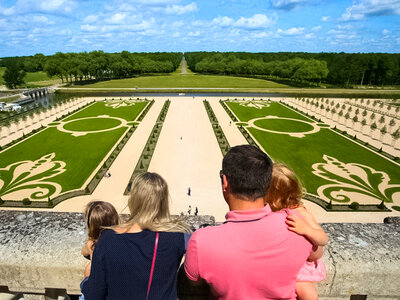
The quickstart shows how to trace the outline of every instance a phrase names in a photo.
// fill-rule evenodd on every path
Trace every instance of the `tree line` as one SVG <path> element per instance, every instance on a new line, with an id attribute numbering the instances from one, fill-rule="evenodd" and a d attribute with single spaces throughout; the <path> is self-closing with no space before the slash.
<path id="1" fill-rule="evenodd" d="M 20 57 L 8 57 L 0 60 L 0 66 L 14 70 L 18 69 L 20 73 L 25 72 L 31 72 L 44 71 L 50 76 L 56 76 L 67 82 L 86 80 L 92 79 L 97 80 L 127 78 L 146 73 L 169 73 L 174 71 L 180 64 L 182 57 L 182 53 L 168 53 L 164 52 L 148 53 L 131 53 L 127 51 L 123 51 L 120 53 L 106 53 L 102 51 L 91 51 L 93 52 L 69 53 L 58 52 L 50 56 L 45 56 L 42 54 L 35 54 L 34 56 Z"/>
<path id="2" fill-rule="evenodd" d="M 374 53 L 313 53 L 291 52 L 267 53 L 229 52 L 186 52 L 185 56 L 188 66 L 193 72 L 232 75 L 266 75 L 271 77 L 295 80 L 303 80 L 315 82 L 323 81 L 327 83 L 340 86 L 361 85 L 396 85 L 400 84 L 400 54 Z"/>

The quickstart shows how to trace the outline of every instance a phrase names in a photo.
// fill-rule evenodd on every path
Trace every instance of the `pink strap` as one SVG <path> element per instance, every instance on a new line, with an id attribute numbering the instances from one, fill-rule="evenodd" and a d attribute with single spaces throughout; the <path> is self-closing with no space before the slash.
<path id="1" fill-rule="evenodd" d="M 159 236 L 159 232 L 157 232 L 156 235 L 155 242 L 155 246 L 153 256 L 152 265 L 149 280 L 147 292 L 146 299 L 147 300 L 149 295 L 151 285 L 153 274 L 156 257 L 156 255 L 158 244 Z"/>

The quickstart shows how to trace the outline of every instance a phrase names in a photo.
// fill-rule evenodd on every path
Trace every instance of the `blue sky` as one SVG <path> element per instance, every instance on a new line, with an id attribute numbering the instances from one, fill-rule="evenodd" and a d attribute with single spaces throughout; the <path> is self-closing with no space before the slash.
<path id="1" fill-rule="evenodd" d="M 124 50 L 132 52 L 179 51 L 237 51 L 260 52 L 294 51 L 315 52 L 381 52 L 400 53 L 400 0 L 359 0 L 355 1 L 341 0 L 260 0 L 255 1 L 247 0 L 114 0 L 18 0 L 8 1 L 0 0 L 0 57 L 30 55 L 41 53 L 49 55 L 59 52 L 77 52 L 99 50 L 107 52 L 120 52 Z"/>

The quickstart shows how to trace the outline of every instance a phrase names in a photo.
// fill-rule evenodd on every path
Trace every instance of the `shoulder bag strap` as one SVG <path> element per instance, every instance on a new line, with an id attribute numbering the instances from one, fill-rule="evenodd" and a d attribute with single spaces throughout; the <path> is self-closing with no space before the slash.
<path id="1" fill-rule="evenodd" d="M 156 254 L 158 245 L 159 236 L 159 232 L 156 233 L 155 244 L 153 256 L 151 270 L 149 280 L 147 292 L 146 299 L 147 300 L 149 295 L 151 285 L 154 269 L 155 262 L 156 258 Z"/>

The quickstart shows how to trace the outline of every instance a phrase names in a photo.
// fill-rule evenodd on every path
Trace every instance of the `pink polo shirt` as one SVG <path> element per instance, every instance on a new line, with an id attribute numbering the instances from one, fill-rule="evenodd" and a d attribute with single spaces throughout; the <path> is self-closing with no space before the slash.
<path id="1" fill-rule="evenodd" d="M 295 288 L 296 275 L 310 254 L 312 246 L 305 238 L 288 230 L 285 222 L 287 214 L 283 211 L 273 213 L 268 205 L 261 209 L 248 211 L 231 211 L 226 214 L 226 222 L 219 226 L 203 228 L 196 231 L 192 236 L 188 244 L 185 261 L 185 270 L 189 279 L 196 281 L 202 278 L 210 285 L 212 293 L 220 299 L 296 299 Z"/>

